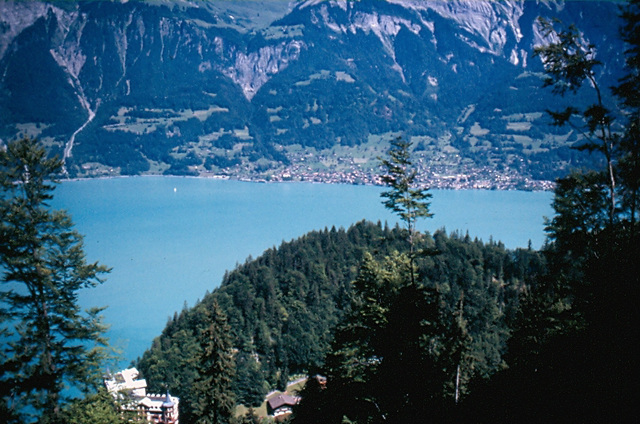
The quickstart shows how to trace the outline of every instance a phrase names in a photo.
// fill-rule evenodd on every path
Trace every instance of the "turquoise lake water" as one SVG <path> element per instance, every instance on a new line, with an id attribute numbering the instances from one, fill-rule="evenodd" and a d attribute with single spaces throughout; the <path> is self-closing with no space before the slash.
<path id="1" fill-rule="evenodd" d="M 97 261 L 113 269 L 102 286 L 81 293 L 80 300 L 84 306 L 109 306 L 104 313 L 106 322 L 111 325 L 109 333 L 112 344 L 122 349 L 124 365 L 142 354 L 165 326 L 167 319 L 186 304 L 190 306 L 220 284 L 225 271 L 232 270 L 250 256 L 257 257 L 265 250 L 301 236 L 310 231 L 333 226 L 346 228 L 359 220 L 382 221 L 393 225 L 398 221 L 380 202 L 381 187 L 296 183 L 265 184 L 213 179 L 159 177 L 138 177 L 64 182 L 56 189 L 52 205 L 70 212 L 78 231 L 85 236 L 85 250 L 89 261 Z M 535 249 L 544 243 L 544 217 L 552 216 L 552 192 L 492 191 L 434 191 L 430 207 L 435 216 L 418 224 L 420 230 L 432 232 L 443 227 L 449 232 L 457 230 L 486 241 L 490 239 L 503 242 L 508 248 L 526 247 L 530 241 Z"/>

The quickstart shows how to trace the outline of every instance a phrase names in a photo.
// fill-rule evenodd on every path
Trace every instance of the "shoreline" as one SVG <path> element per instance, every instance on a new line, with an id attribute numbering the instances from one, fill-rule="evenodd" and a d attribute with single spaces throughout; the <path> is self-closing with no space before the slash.
<path id="1" fill-rule="evenodd" d="M 318 179 L 303 179 L 305 178 L 283 180 L 277 179 L 266 179 L 262 177 L 257 177 L 253 178 L 244 176 L 243 177 L 215 174 L 206 174 L 202 173 L 198 175 L 174 175 L 152 174 L 128 175 L 107 175 L 72 177 L 62 177 L 55 180 L 61 183 L 64 182 L 75 182 L 97 180 L 122 179 L 131 178 L 184 178 L 209 180 L 234 181 L 259 184 L 286 184 L 297 183 L 316 184 L 339 185 L 354 185 L 384 187 L 386 186 L 380 183 L 362 182 L 353 182 Z M 489 186 L 472 186 L 462 185 L 454 187 L 436 183 L 428 186 L 424 183 L 420 185 L 427 190 L 437 190 L 460 191 L 474 190 L 483 191 L 511 191 L 534 192 L 553 192 L 555 186 L 555 182 L 544 180 L 532 180 L 538 183 L 534 187 L 528 188 L 519 188 L 513 185 L 510 185 L 500 188 Z"/>

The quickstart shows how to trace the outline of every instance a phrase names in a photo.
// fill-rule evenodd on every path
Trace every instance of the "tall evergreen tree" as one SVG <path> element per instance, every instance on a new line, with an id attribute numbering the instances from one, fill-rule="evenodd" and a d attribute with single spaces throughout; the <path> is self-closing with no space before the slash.
<path id="1" fill-rule="evenodd" d="M 247 352 L 240 351 L 235 355 L 236 373 L 236 377 L 234 380 L 234 390 L 238 402 L 246 406 L 259 407 L 263 402 L 267 393 L 264 382 L 264 376 L 260 368 L 260 365 L 255 356 Z"/>
<path id="2" fill-rule="evenodd" d="M 640 41 L 638 19 L 640 15 L 640 2 L 632 1 L 623 8 L 623 37 L 630 47 L 626 52 L 625 76 L 613 91 L 622 101 L 621 109 L 625 110 L 629 119 L 623 135 L 613 133 L 611 128 L 612 118 L 609 108 L 605 108 L 594 70 L 599 63 L 595 58 L 595 46 L 585 46 L 577 29 L 571 26 L 568 30 L 556 31 L 552 23 L 541 21 L 547 34 L 554 34 L 559 41 L 537 48 L 535 52 L 541 56 L 548 78 L 546 84 L 553 85 L 557 93 L 563 94 L 567 88 L 576 91 L 585 81 L 596 92 L 597 103 L 587 107 L 582 114 L 588 126 L 589 134 L 596 138 L 585 145 L 589 148 L 602 152 L 607 159 L 606 170 L 576 172 L 558 181 L 553 205 L 556 212 L 547 229 L 552 243 L 550 251 L 559 279 L 568 282 L 571 290 L 573 309 L 578 311 L 586 326 L 592 330 L 597 326 L 612 325 L 617 331 L 620 313 L 613 310 L 630 309 L 628 301 L 637 290 L 638 232 L 635 223 L 638 212 L 638 189 L 640 181 L 640 149 L 638 126 L 640 103 L 638 94 Z M 570 107 L 560 121 L 568 121 L 575 108 Z M 603 336 L 609 337 L 617 332 L 603 330 Z"/>
<path id="3" fill-rule="evenodd" d="M 202 305 L 203 326 L 199 336 L 202 351 L 200 359 L 197 365 L 199 376 L 194 386 L 195 394 L 195 399 L 193 407 L 195 416 L 195 422 L 205 424 L 228 424 L 232 418 L 235 404 L 235 397 L 232 386 L 235 373 L 233 346 L 229 326 L 226 315 L 215 300 L 209 307 Z"/>
<path id="4" fill-rule="evenodd" d="M 366 423 L 401 422 L 413 422 L 425 413 L 436 414 L 434 409 L 439 402 L 445 376 L 441 372 L 433 342 L 438 330 L 438 300 L 433 292 L 410 282 L 407 270 L 411 264 L 406 255 L 395 254 L 378 263 L 366 253 L 359 275 L 353 284 L 354 296 L 350 311 L 336 331 L 332 350 L 328 353 L 323 371 L 327 378 L 326 388 L 318 388 L 313 379 L 304 391 L 301 406 L 294 412 L 294 422 L 321 423 L 361 422 Z"/>
<path id="5" fill-rule="evenodd" d="M 397 214 L 403 222 L 409 234 L 409 241 L 412 253 L 414 252 L 415 238 L 417 234 L 416 223 L 419 218 L 428 218 L 432 216 L 429 210 L 431 195 L 428 190 L 417 185 L 417 170 L 413 166 L 411 159 L 411 149 L 412 143 L 405 141 L 401 136 L 391 141 L 391 147 L 388 152 L 388 158 L 381 159 L 381 164 L 383 168 L 382 180 L 390 189 L 382 193 L 380 197 L 387 198 L 384 202 L 385 207 Z"/>
<path id="6" fill-rule="evenodd" d="M 101 387 L 97 392 L 87 395 L 82 399 L 75 399 L 64 411 L 64 422 L 75 424 L 147 424 L 146 417 L 141 416 L 137 411 L 124 411 L 119 407 L 129 399 L 125 399 L 120 403 L 115 400 L 111 393 L 109 393 L 105 387 Z"/>
<path id="7" fill-rule="evenodd" d="M 99 383 L 101 374 L 100 366 L 103 359 L 107 342 L 103 335 L 105 328 L 101 321 L 100 307 L 83 312 L 78 304 L 78 294 L 81 289 L 94 287 L 103 282 L 100 275 L 108 271 L 103 265 L 86 262 L 81 235 L 75 231 L 70 217 L 63 211 L 52 211 L 48 204 L 55 186 L 51 179 L 60 172 L 63 163 L 56 158 L 47 158 L 45 150 L 33 139 L 22 139 L 9 143 L 0 153 L 0 186 L 2 190 L 0 202 L 0 267 L 2 274 L 0 297 L 0 324 L 8 343 L 3 345 L 0 357 L 0 395 L 5 408 L 13 419 L 25 414 L 36 415 L 40 422 L 60 422 L 62 407 L 66 402 L 64 390 L 67 385 L 85 389 Z"/>
<path id="8" fill-rule="evenodd" d="M 415 283 L 415 274 L 414 263 L 416 252 L 417 239 L 420 233 L 415 229 L 418 218 L 429 218 L 433 215 L 429 210 L 431 195 L 426 188 L 419 187 L 417 183 L 417 169 L 415 169 L 411 160 L 411 151 L 412 143 L 406 141 L 400 136 L 391 141 L 391 147 L 388 152 L 388 158 L 380 159 L 383 169 L 382 180 L 390 189 L 381 193 L 381 197 L 387 199 L 383 202 L 384 206 L 398 215 L 403 222 L 408 233 L 410 268 L 410 280 Z"/>

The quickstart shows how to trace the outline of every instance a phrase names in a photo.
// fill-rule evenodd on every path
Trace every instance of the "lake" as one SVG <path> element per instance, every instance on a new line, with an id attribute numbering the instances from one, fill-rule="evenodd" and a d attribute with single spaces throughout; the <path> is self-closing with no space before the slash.
<path id="1" fill-rule="evenodd" d="M 301 236 L 310 231 L 333 226 L 346 228 L 359 220 L 382 221 L 394 226 L 397 220 L 380 202 L 381 187 L 300 183 L 267 184 L 214 179 L 163 177 L 134 177 L 63 182 L 56 190 L 51 204 L 70 213 L 78 231 L 85 236 L 85 250 L 89 261 L 97 261 L 112 268 L 104 285 L 80 293 L 80 301 L 83 306 L 109 306 L 104 313 L 106 322 L 111 325 L 108 335 L 114 345 L 122 350 L 124 366 L 141 355 L 165 326 L 167 319 L 186 305 L 191 306 L 219 285 L 224 274 L 249 258 L 258 256 L 267 249 Z M 544 217 L 552 215 L 550 192 L 493 191 L 463 190 L 459 191 L 433 190 L 431 204 L 434 218 L 419 222 L 419 230 L 432 232 L 443 227 L 449 232 L 457 230 L 486 241 L 490 239 L 503 242 L 508 248 L 526 247 L 530 241 L 535 249 L 544 243 Z"/>

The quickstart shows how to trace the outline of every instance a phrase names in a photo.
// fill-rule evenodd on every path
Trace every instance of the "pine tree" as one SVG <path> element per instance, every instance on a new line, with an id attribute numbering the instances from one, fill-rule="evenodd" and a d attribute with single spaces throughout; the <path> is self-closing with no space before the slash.
<path id="1" fill-rule="evenodd" d="M 419 187 L 417 183 L 417 172 L 411 160 L 411 149 L 412 143 L 398 137 L 391 141 L 391 147 L 388 152 L 388 158 L 380 159 L 384 172 L 381 176 L 382 181 L 391 189 L 382 193 L 381 197 L 388 199 L 383 202 L 384 206 L 397 214 L 404 223 L 407 230 L 410 249 L 411 271 L 410 269 L 411 280 L 414 281 L 414 274 L 413 263 L 416 250 L 417 236 L 416 223 L 419 218 L 428 218 L 434 216 L 429 210 L 431 194 L 424 188 Z"/>
<path id="2" fill-rule="evenodd" d="M 263 421 L 257 415 L 255 411 L 252 407 L 249 407 L 247 411 L 243 416 L 239 417 L 235 420 L 235 424 L 261 424 Z"/>
<path id="3" fill-rule="evenodd" d="M 235 369 L 234 354 L 229 325 L 225 314 L 215 300 L 212 305 L 208 307 L 202 306 L 203 326 L 199 336 L 202 351 L 198 366 L 199 377 L 194 385 L 195 395 L 194 408 L 195 422 L 211 424 L 228 424 L 232 418 L 235 404 L 235 396 L 232 390 Z"/>
<path id="4" fill-rule="evenodd" d="M 380 344 L 387 344 L 382 340 L 388 323 L 387 316 L 391 300 L 404 280 L 397 271 L 395 262 L 387 261 L 385 265 L 377 263 L 370 254 L 365 253 L 358 277 L 353 283 L 354 294 L 350 311 L 335 331 L 334 342 L 331 350 L 327 355 L 323 372 L 327 379 L 326 390 L 318 391 L 311 387 L 303 396 L 302 402 L 294 418 L 294 422 L 325 422 L 330 423 L 349 422 L 348 419 L 358 422 L 382 422 L 386 414 L 381 405 L 374 389 L 374 385 L 382 359 L 380 355 Z"/>
<path id="5" fill-rule="evenodd" d="M 100 307 L 83 312 L 78 304 L 78 292 L 82 289 L 94 287 L 103 282 L 99 275 L 108 271 L 103 265 L 86 263 L 81 235 L 75 231 L 70 217 L 63 211 L 51 211 L 48 204 L 55 186 L 50 179 L 60 172 L 63 163 L 56 158 L 47 158 L 45 150 L 35 140 L 23 139 L 9 143 L 0 153 L 0 185 L 2 189 L 0 200 L 0 268 L 2 272 L 0 299 L 0 324 L 8 343 L 2 347 L 0 370 L 0 394 L 5 408 L 13 418 L 27 413 L 36 415 L 40 422 L 60 422 L 62 407 L 67 401 L 63 395 L 64 388 L 68 385 L 84 390 L 100 381 L 100 366 L 105 354 L 106 341 L 103 335 L 106 328 L 101 322 Z"/>
<path id="6" fill-rule="evenodd" d="M 322 371 L 326 378 L 326 388 L 317 385 L 312 378 L 309 387 L 305 387 L 301 404 L 295 409 L 294 422 L 315 423 L 365 422 L 372 423 L 395 422 L 412 422 L 412 418 L 420 417 L 427 412 L 433 417 L 436 413 L 434 409 L 441 399 L 444 376 L 441 372 L 431 341 L 438 332 L 438 301 L 435 293 L 409 281 L 407 270 L 410 266 L 410 259 L 405 255 L 394 254 L 378 264 L 370 254 L 365 254 L 360 273 L 353 284 L 354 294 L 350 311 L 336 330 L 333 346 L 326 358 L 326 363 Z"/>
<path id="7" fill-rule="evenodd" d="M 237 401 L 243 405 L 256 407 L 260 406 L 263 402 L 267 393 L 264 384 L 264 376 L 256 359 L 254 355 L 248 352 L 241 351 L 236 354 L 235 362 L 236 366 L 236 377 L 234 380 L 234 391 L 237 397 Z"/>

